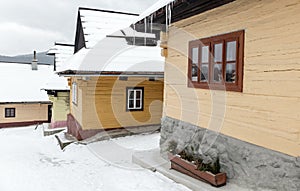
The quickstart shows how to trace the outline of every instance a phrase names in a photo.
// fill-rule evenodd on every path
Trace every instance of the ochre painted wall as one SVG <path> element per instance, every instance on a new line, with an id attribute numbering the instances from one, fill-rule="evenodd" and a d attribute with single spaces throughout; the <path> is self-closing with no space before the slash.
<path id="1" fill-rule="evenodd" d="M 100 128 L 108 129 L 124 127 L 141 126 L 146 125 L 159 124 L 162 116 L 163 86 L 163 80 L 161 79 L 154 81 L 148 81 L 149 78 L 129 77 L 127 81 L 119 80 L 118 77 L 92 77 L 88 80 L 80 80 L 73 78 L 73 81 L 77 81 L 78 85 L 78 102 L 77 106 L 72 103 L 71 112 L 72 114 L 81 125 L 84 130 L 97 129 L 102 129 Z M 126 112 L 126 87 L 144 87 L 144 110 L 140 111 Z"/>
<path id="2" fill-rule="evenodd" d="M 247 142 L 294 156 L 300 156 L 300 26 L 300 0 L 250 0 L 238 0 L 229 4 L 172 24 L 169 30 L 168 38 L 168 54 L 165 67 L 165 90 L 164 115 L 178 119 L 234 137 Z M 231 32 L 245 29 L 243 93 L 235 92 L 213 91 L 202 89 L 187 88 L 187 77 L 188 61 L 187 54 L 189 41 Z"/>
<path id="3" fill-rule="evenodd" d="M 37 104 L 39 103 L 33 104 L 28 104 L 1 104 L 0 107 L 0 123 L 18 123 L 23 122 L 42 121 L 47 121 L 48 119 L 48 104 Z M 15 108 L 16 113 L 16 117 L 14 118 L 5 118 L 5 108 Z"/>

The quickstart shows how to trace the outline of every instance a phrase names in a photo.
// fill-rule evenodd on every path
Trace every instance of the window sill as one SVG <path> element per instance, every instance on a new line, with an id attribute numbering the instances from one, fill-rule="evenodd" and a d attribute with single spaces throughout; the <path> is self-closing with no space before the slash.
<path id="1" fill-rule="evenodd" d="M 240 86 L 236 84 L 222 84 L 224 83 L 216 84 L 201 83 L 193 82 L 189 81 L 188 83 L 188 87 L 191 88 L 205 89 L 210 90 L 217 90 L 226 91 L 239 92 L 243 92 L 242 86 Z"/>
<path id="2" fill-rule="evenodd" d="M 143 109 L 126 109 L 126 112 L 132 112 L 143 111 Z"/>

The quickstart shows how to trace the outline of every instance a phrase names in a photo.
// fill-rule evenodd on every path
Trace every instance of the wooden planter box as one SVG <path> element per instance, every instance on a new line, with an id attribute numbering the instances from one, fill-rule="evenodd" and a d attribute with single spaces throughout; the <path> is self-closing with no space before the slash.
<path id="1" fill-rule="evenodd" d="M 204 181 L 212 185 L 217 187 L 224 186 L 226 183 L 226 173 L 220 173 L 216 174 L 216 175 L 206 171 L 202 171 L 198 170 L 196 165 L 188 161 L 184 160 L 177 156 L 171 155 L 169 155 L 169 158 L 171 162 L 171 169 L 173 169 L 190 176 L 199 180 Z"/>

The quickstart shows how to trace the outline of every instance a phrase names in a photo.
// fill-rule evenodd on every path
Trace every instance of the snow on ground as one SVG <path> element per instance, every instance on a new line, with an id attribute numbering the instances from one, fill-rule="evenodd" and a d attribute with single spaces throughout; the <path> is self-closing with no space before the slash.
<path id="1" fill-rule="evenodd" d="M 73 144 L 66 147 L 64 151 L 60 149 L 54 136 L 46 137 L 42 137 L 42 129 L 40 126 L 36 131 L 32 125 L 31 127 L 4 129 L 0 129 L 0 190 L 3 191 L 91 191 L 153 191 L 188 191 L 189 189 L 170 180 L 158 173 L 154 173 L 148 170 L 139 168 L 137 165 L 131 163 L 131 154 L 135 151 L 152 149 L 158 147 L 159 135 L 157 134 L 132 136 L 115 139 L 107 141 L 98 142 L 88 145 Z"/>

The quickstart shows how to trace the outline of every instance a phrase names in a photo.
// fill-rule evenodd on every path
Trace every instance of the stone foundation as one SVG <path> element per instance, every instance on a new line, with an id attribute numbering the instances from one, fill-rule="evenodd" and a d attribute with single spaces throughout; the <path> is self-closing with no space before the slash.
<path id="1" fill-rule="evenodd" d="M 91 137 L 99 133 L 104 131 L 103 129 L 91 130 L 83 130 L 81 126 L 77 120 L 76 120 L 72 114 L 68 114 L 67 117 L 67 133 L 73 136 L 78 140 L 80 141 Z"/>
<path id="2" fill-rule="evenodd" d="M 162 120 L 160 145 L 162 154 L 164 157 L 170 146 L 170 141 L 177 143 L 177 149 L 187 149 L 190 154 L 198 154 L 200 153 L 208 159 L 213 159 L 219 157 L 221 165 L 221 171 L 226 172 L 228 177 L 228 181 L 254 190 L 259 190 L 264 189 L 269 190 L 296 191 L 300 190 L 300 157 L 296 158 L 251 144 L 214 132 L 208 130 L 191 124 L 168 117 L 164 117 Z"/>

